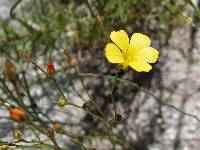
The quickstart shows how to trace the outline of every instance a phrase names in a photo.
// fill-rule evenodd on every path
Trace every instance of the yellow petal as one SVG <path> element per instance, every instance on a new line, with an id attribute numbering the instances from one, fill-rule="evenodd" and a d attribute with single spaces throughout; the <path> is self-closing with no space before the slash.
<path id="1" fill-rule="evenodd" d="M 130 43 L 129 49 L 132 50 L 137 50 L 145 48 L 150 46 L 151 42 L 151 41 L 149 37 L 140 33 L 134 33 L 131 38 Z"/>
<path id="2" fill-rule="evenodd" d="M 157 50 L 151 47 L 149 47 L 139 50 L 136 51 L 135 56 L 136 61 L 139 61 L 151 63 L 155 63 L 157 60 L 159 53 Z"/>
<path id="3" fill-rule="evenodd" d="M 112 43 L 108 43 L 106 46 L 106 50 L 105 48 L 106 52 L 106 58 L 107 58 L 109 62 L 114 63 L 123 63 L 124 61 L 123 55 L 122 54 L 120 50 L 116 45 Z"/>
<path id="4" fill-rule="evenodd" d="M 129 39 L 127 33 L 123 30 L 122 30 L 115 32 L 116 31 L 111 32 L 111 33 L 110 37 L 113 42 L 120 48 L 122 52 L 126 52 L 128 49 L 129 43 Z"/>
<path id="5" fill-rule="evenodd" d="M 129 64 L 132 68 L 138 72 L 149 72 L 152 68 L 153 67 L 149 64 L 144 62 L 143 62 L 136 61 L 132 62 Z"/>

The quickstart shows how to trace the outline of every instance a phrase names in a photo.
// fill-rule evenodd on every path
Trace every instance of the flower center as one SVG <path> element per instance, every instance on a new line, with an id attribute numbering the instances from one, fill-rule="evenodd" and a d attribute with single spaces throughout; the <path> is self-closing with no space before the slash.
<path id="1" fill-rule="evenodd" d="M 130 62 L 132 62 L 134 60 L 133 56 L 128 53 L 129 52 L 125 52 L 123 53 L 123 57 L 125 61 L 122 65 L 124 67 L 122 68 L 127 68 L 129 66 Z"/>

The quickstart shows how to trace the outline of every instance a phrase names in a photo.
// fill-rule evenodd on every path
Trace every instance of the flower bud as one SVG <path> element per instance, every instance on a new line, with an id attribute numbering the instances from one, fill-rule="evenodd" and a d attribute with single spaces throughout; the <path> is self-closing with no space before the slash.
<path id="1" fill-rule="evenodd" d="M 116 114 L 115 118 L 117 122 L 123 121 L 121 120 L 123 119 L 121 114 Z"/>
<path id="2" fill-rule="evenodd" d="M 59 131 L 62 127 L 62 125 L 58 122 L 54 122 L 53 125 L 53 129 L 56 129 L 54 130 Z"/>
<path id="3" fill-rule="evenodd" d="M 79 139 L 75 138 L 73 138 L 72 137 L 71 142 L 75 144 L 79 144 L 80 143 Z"/>
<path id="4" fill-rule="evenodd" d="M 82 107 L 85 111 L 86 110 L 88 109 L 88 105 L 87 102 L 83 104 Z"/>
<path id="5" fill-rule="evenodd" d="M 55 135 L 55 133 L 54 129 L 50 128 L 48 130 L 47 128 L 46 136 L 50 138 L 50 139 L 54 139 Z"/>
<path id="6" fill-rule="evenodd" d="M 55 103 L 60 107 L 64 107 L 66 104 L 67 106 L 68 100 L 63 97 L 61 98 L 59 98 Z"/>
<path id="7" fill-rule="evenodd" d="M 25 51 L 21 49 L 17 51 L 19 52 L 19 53 L 22 59 L 23 59 L 29 63 L 32 61 L 31 57 L 28 52 Z"/>
<path id="8" fill-rule="evenodd" d="M 15 139 L 19 139 L 18 140 L 22 138 L 22 131 L 18 129 L 14 129 L 13 132 L 13 136 Z"/>
<path id="9" fill-rule="evenodd" d="M 69 60 L 69 64 L 70 68 L 76 68 L 77 66 L 76 60 L 73 58 Z"/>
<path id="10" fill-rule="evenodd" d="M 23 121 L 25 119 L 26 115 L 26 113 L 22 108 L 18 107 L 12 107 L 9 109 L 10 117 L 11 118 L 16 121 L 19 122 Z"/>
<path id="11" fill-rule="evenodd" d="M 16 69 L 14 65 L 10 59 L 6 59 L 5 63 L 4 64 L 3 71 L 4 75 L 13 83 L 17 83 L 16 82 L 18 79 L 18 75 L 16 71 Z"/>
<path id="12" fill-rule="evenodd" d="M 93 108 L 92 102 L 90 101 L 83 103 L 82 108 L 87 111 L 88 110 L 92 108 Z"/>
<path id="13" fill-rule="evenodd" d="M 48 64 L 47 69 L 47 74 L 51 76 L 55 74 L 55 68 L 53 64 Z"/>

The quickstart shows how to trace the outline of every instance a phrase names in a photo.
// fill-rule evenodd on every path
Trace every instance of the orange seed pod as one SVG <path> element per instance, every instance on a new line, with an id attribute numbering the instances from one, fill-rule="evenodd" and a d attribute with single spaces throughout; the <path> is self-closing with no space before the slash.
<path id="1" fill-rule="evenodd" d="M 26 113 L 22 108 L 18 107 L 12 107 L 9 109 L 10 117 L 11 118 L 16 121 L 19 122 L 23 121 L 25 119 L 26 115 Z"/>
<path id="2" fill-rule="evenodd" d="M 70 68 L 76 68 L 77 66 L 76 60 L 73 58 L 71 60 L 70 58 L 69 64 Z"/>
<path id="3" fill-rule="evenodd" d="M 53 128 L 57 131 L 59 131 L 62 127 L 62 125 L 58 122 L 54 122 L 53 124 Z"/>

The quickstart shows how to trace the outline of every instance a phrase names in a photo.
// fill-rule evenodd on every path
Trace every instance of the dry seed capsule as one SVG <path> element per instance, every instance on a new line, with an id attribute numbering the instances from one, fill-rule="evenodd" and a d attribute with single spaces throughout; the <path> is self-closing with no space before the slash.
<path id="1" fill-rule="evenodd" d="M 75 138 L 73 138 L 72 137 L 71 142 L 75 144 L 79 144 L 80 143 L 79 139 Z"/>
<path id="2" fill-rule="evenodd" d="M 76 60 L 73 58 L 69 60 L 69 64 L 70 68 L 76 68 L 77 66 Z"/>
<path id="3" fill-rule="evenodd" d="M 54 139 L 55 135 L 55 133 L 54 129 L 50 128 L 48 130 L 47 128 L 46 135 L 46 136 L 50 138 L 50 139 Z"/>
<path id="4" fill-rule="evenodd" d="M 19 139 L 18 140 L 22 138 L 22 131 L 18 129 L 14 129 L 13 132 L 13 136 L 15 139 Z"/>
<path id="5" fill-rule="evenodd" d="M 68 100 L 63 97 L 61 98 L 59 98 L 55 103 L 60 107 L 64 107 L 66 104 L 67 106 Z"/>
<path id="6" fill-rule="evenodd" d="M 16 67 L 15 66 L 10 59 L 6 59 L 5 64 L 4 62 L 3 72 L 6 77 L 13 83 L 17 83 L 16 82 L 18 79 L 18 75 L 16 71 Z"/>

